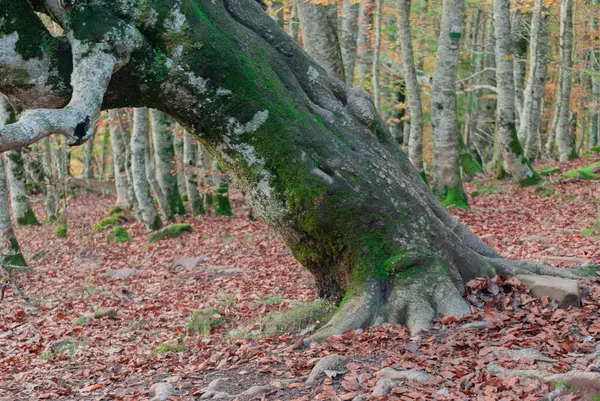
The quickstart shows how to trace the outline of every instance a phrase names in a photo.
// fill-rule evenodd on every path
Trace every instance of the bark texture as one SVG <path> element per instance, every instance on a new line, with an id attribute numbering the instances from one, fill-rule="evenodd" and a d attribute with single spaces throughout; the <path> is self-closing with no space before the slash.
<path id="1" fill-rule="evenodd" d="M 374 22 L 374 0 L 365 0 L 360 3 L 359 18 L 359 31 L 357 45 L 356 77 L 358 86 L 363 88 L 368 87 L 371 80 L 370 74 L 372 69 L 373 45 L 372 31 Z"/>
<path id="2" fill-rule="evenodd" d="M 346 85 L 352 88 L 354 81 L 354 74 L 357 50 L 358 30 L 358 16 L 360 8 L 360 3 L 349 0 L 344 0 L 343 7 L 342 40 L 340 44 L 342 57 L 346 79 Z"/>
<path id="3" fill-rule="evenodd" d="M 198 147 L 189 133 L 185 132 L 183 128 L 179 127 L 182 133 L 184 149 L 184 167 L 185 175 L 186 191 L 191 208 L 193 214 L 205 214 L 204 201 L 203 195 L 199 190 L 199 176 L 196 174 L 198 165 Z"/>
<path id="4" fill-rule="evenodd" d="M 29 197 L 26 190 L 25 181 L 25 175 L 23 155 L 21 149 L 15 149 L 5 153 L 6 159 L 6 171 L 7 181 L 10 189 L 11 207 L 16 222 L 18 226 L 39 225 L 40 224 L 31 206 Z"/>
<path id="5" fill-rule="evenodd" d="M 123 207 L 128 207 L 131 201 L 129 189 L 130 185 L 126 170 L 127 157 L 126 150 L 126 144 L 122 128 L 120 112 L 118 109 L 111 109 L 108 114 L 109 118 L 109 124 L 111 136 L 112 156 L 113 160 L 115 184 L 117 195 L 117 204 Z"/>
<path id="6" fill-rule="evenodd" d="M 464 25 L 464 0 L 444 0 L 442 17 L 432 85 L 431 106 L 431 117 L 433 133 L 434 151 L 434 192 L 445 198 L 444 205 L 462 208 L 468 208 L 467 199 L 463 189 L 460 171 L 458 141 L 459 130 L 457 118 L 456 86 L 459 51 Z"/>

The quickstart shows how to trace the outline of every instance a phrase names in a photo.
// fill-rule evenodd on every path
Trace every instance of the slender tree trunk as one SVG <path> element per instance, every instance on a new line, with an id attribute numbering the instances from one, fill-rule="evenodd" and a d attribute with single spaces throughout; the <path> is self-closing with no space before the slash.
<path id="1" fill-rule="evenodd" d="M 533 12 L 530 32 L 529 49 L 529 68 L 527 82 L 524 94 L 524 102 L 518 136 L 521 142 L 525 144 L 525 156 L 530 160 L 537 158 L 538 148 L 539 130 L 541 118 L 541 106 L 545 91 L 547 76 L 547 58 L 546 53 L 548 48 L 549 30 L 549 17 L 548 8 L 544 4 L 544 0 L 536 0 Z"/>
<path id="2" fill-rule="evenodd" d="M 55 186 L 55 175 L 52 166 L 52 156 L 50 138 L 48 137 L 42 141 L 43 151 L 42 155 L 44 170 L 46 181 L 46 186 L 45 207 L 47 218 L 50 222 L 56 220 L 57 209 L 57 205 L 59 201 Z"/>
<path id="3" fill-rule="evenodd" d="M 464 26 L 464 0 L 443 0 L 443 11 L 432 85 L 431 104 L 431 116 L 434 146 L 434 192 L 445 198 L 443 205 L 461 208 L 468 208 L 467 196 L 464 192 L 460 173 L 458 141 L 459 130 L 457 118 L 456 91 L 456 85 L 460 43 Z"/>
<path id="4" fill-rule="evenodd" d="M 87 185 L 89 186 L 94 175 L 94 157 L 93 153 L 94 149 L 94 139 L 95 133 L 89 139 L 85 148 L 83 177 Z"/>
<path id="5" fill-rule="evenodd" d="M 173 173 L 175 164 L 174 155 L 173 132 L 173 124 L 165 114 L 156 110 L 151 110 L 152 132 L 155 160 L 156 176 L 160 186 L 169 203 L 170 207 L 169 220 L 174 215 L 185 215 L 185 209 L 177 185 L 177 180 Z"/>
<path id="6" fill-rule="evenodd" d="M 349 0 L 344 0 L 343 7 L 342 39 L 341 42 L 341 51 L 346 79 L 346 85 L 352 87 L 354 83 L 354 73 L 356 60 L 358 33 L 358 18 L 360 7 L 360 3 Z"/>
<path id="7" fill-rule="evenodd" d="M 366 88 L 371 81 L 370 73 L 372 68 L 373 48 L 372 37 L 372 33 L 374 18 L 374 0 L 366 0 L 360 3 L 359 20 L 359 31 L 357 43 L 357 52 L 356 71 L 357 87 Z"/>
<path id="8" fill-rule="evenodd" d="M 570 108 L 570 99 L 572 83 L 572 67 L 573 61 L 572 57 L 573 41 L 573 7 L 572 0 L 561 0 L 560 5 L 560 33 L 561 63 L 559 81 L 559 100 L 560 104 L 556 132 L 556 142 L 558 146 L 560 160 L 565 161 L 577 157 L 574 139 L 570 134 L 569 114 Z"/>
<path id="9" fill-rule="evenodd" d="M 473 11 L 471 15 L 470 29 L 471 35 L 471 49 L 473 53 L 472 59 L 473 63 L 473 68 L 472 72 L 476 73 L 481 71 L 483 67 L 483 56 L 482 52 L 483 42 L 483 31 L 481 28 L 481 19 L 482 11 L 478 8 Z M 473 112 L 476 108 L 477 100 L 471 91 L 466 94 L 466 107 L 464 119 L 464 134 L 463 136 L 465 145 L 468 149 L 470 147 L 471 133 L 474 129 L 473 124 Z M 471 81 L 477 86 L 479 79 L 479 74 Z"/>
<path id="10" fill-rule="evenodd" d="M 517 8 L 512 11 L 510 18 L 511 30 L 513 54 L 513 73 L 515 98 L 514 102 L 515 106 L 515 124 L 518 131 L 522 114 L 524 99 L 524 95 L 523 91 L 526 73 L 526 62 L 528 42 L 526 36 L 527 31 L 521 10 Z M 521 143 L 525 143 L 521 139 Z"/>
<path id="11" fill-rule="evenodd" d="M 134 115 L 133 131 L 131 137 L 131 148 L 132 156 L 131 163 L 132 183 L 143 221 L 148 229 L 155 230 L 161 228 L 162 222 L 156 210 L 151 198 L 149 185 L 146 176 L 146 151 L 149 147 L 148 136 L 150 128 L 149 116 L 149 112 L 147 108 L 135 108 Z"/>
<path id="12" fill-rule="evenodd" d="M 551 125 L 546 144 L 546 153 L 548 157 L 552 157 L 555 151 L 556 135 L 558 127 L 559 118 L 560 118 L 562 104 L 560 91 L 559 91 L 555 105 L 553 117 Z M 558 81 L 561 82 L 560 71 L 559 73 Z"/>
<path id="13" fill-rule="evenodd" d="M 145 150 L 146 179 L 158 204 L 159 210 L 163 220 L 167 220 L 172 216 L 171 211 L 170 205 L 167 197 L 163 192 L 157 179 L 155 173 L 155 167 L 154 165 L 155 159 L 149 145 Z"/>
<path id="14" fill-rule="evenodd" d="M 494 17 L 496 37 L 496 77 L 498 92 L 497 127 L 498 137 L 502 151 L 503 159 L 511 175 L 521 186 L 537 184 L 541 178 L 531 166 L 528 160 L 524 157 L 524 153 L 518 138 L 515 122 L 515 96 L 512 46 L 510 8 L 510 0 L 494 0 Z"/>
<path id="15" fill-rule="evenodd" d="M 187 193 L 191 208 L 193 214 L 205 214 L 204 201 L 203 194 L 198 190 L 199 182 L 199 178 L 197 174 L 198 156 L 198 147 L 190 134 L 189 134 L 181 126 L 180 129 L 183 139 L 184 149 L 184 168 Z"/>
<path id="16" fill-rule="evenodd" d="M 289 32 L 290 36 L 294 39 L 295 42 L 298 42 L 299 38 L 299 25 L 297 3 L 298 0 L 291 0 L 292 4 L 291 12 L 290 15 L 289 28 Z"/>
<path id="17" fill-rule="evenodd" d="M 297 3 L 300 25 L 302 30 L 303 43 L 306 50 L 327 72 L 334 75 L 342 81 L 345 81 L 344 67 L 337 30 L 337 4 L 327 5 L 314 4 L 303 0 L 299 0 Z"/>
<path id="18" fill-rule="evenodd" d="M 21 148 L 5 152 L 6 160 L 6 171 L 7 181 L 10 189 L 11 205 L 14 217 L 18 226 L 39 225 L 40 224 L 31 206 L 29 198 L 27 194 L 25 183 L 25 175 L 23 155 Z"/>
<path id="19" fill-rule="evenodd" d="M 176 162 L 175 166 L 177 181 L 178 188 L 179 192 L 182 196 L 187 194 L 186 181 L 185 173 L 184 150 L 184 132 L 178 129 L 176 129 L 174 133 L 174 142 L 175 158 Z"/>
<path id="20" fill-rule="evenodd" d="M 121 206 L 126 207 L 130 204 L 131 200 L 129 190 L 129 182 L 126 170 L 127 157 L 126 152 L 126 145 L 123 131 L 121 125 L 121 121 L 120 110 L 116 109 L 111 109 L 108 114 L 111 139 L 115 183 L 117 195 L 117 204 Z"/>
<path id="21" fill-rule="evenodd" d="M 411 123 L 410 128 L 409 147 L 408 152 L 411 163 L 420 175 L 424 176 L 422 147 L 423 125 L 423 114 L 420 87 L 418 82 L 414 58 L 409 16 L 410 10 L 410 0 L 398 0 L 397 6 L 398 10 L 398 37 L 401 49 L 402 65 L 405 75 L 406 89 Z"/>
<path id="22" fill-rule="evenodd" d="M 592 99 L 592 103 L 594 106 L 589 108 L 590 134 L 589 133 L 588 144 L 589 148 L 591 149 L 600 145 L 600 63 L 600 52 L 592 50 L 590 50 L 589 56 L 595 60 L 591 64 L 590 69 L 596 73 L 590 77 L 590 88 Z M 590 29 L 592 42 L 599 43 L 600 39 L 600 26 L 599 21 L 600 17 L 596 15 L 591 16 Z M 592 0 L 591 4 L 595 5 L 595 9 L 598 10 L 600 5 L 600 0 Z"/>
<path id="23" fill-rule="evenodd" d="M 382 36 L 382 28 L 383 0 L 375 0 L 375 38 L 372 69 L 373 87 L 373 93 L 374 103 L 377 110 L 381 111 L 380 100 L 381 100 L 380 85 L 380 75 L 379 71 L 381 54 Z"/>
<path id="24" fill-rule="evenodd" d="M 0 153 L 0 243 L 2 246 L 0 250 L 2 257 L 0 268 L 10 268 L 10 266 L 26 266 L 25 260 L 21 252 L 19 244 L 14 232 L 10 214 L 9 191 L 4 160 Z M 4 95 L 0 93 L 0 127 L 16 121 L 15 114 Z"/>

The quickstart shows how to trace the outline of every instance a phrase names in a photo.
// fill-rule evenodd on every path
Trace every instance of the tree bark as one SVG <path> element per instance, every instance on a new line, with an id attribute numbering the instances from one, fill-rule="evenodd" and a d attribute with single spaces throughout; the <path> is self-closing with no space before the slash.
<path id="1" fill-rule="evenodd" d="M 573 41 L 573 7 L 572 0 L 561 0 L 560 5 L 560 33 L 561 63 L 559 81 L 559 103 L 560 103 L 556 132 L 556 142 L 558 146 L 560 161 L 570 160 L 577 157 L 574 138 L 570 134 L 569 112 L 570 110 L 570 99 L 572 83 L 572 67 L 573 61 L 572 57 Z"/>
<path id="2" fill-rule="evenodd" d="M 113 165 L 114 167 L 114 174 L 117 197 L 117 205 L 124 207 L 128 207 L 131 201 L 129 189 L 130 184 L 128 178 L 126 170 L 126 144 L 121 124 L 120 110 L 116 109 L 111 109 L 108 113 L 111 138 Z"/>
<path id="3" fill-rule="evenodd" d="M 445 198 L 443 202 L 445 206 L 452 206 L 460 208 L 468 208 L 467 198 L 462 186 L 459 161 L 458 136 L 459 129 L 457 120 L 456 85 L 460 43 L 464 27 L 464 0 L 444 0 L 443 5 L 442 17 L 432 85 L 431 104 L 431 116 L 434 146 L 434 192 Z"/>
<path id="4" fill-rule="evenodd" d="M 83 177 L 87 185 L 89 186 L 94 175 L 94 157 L 93 153 L 94 149 L 94 134 L 88 140 L 85 148 L 84 159 L 84 164 Z"/>
<path id="5" fill-rule="evenodd" d="M 366 0 L 360 3 L 359 20 L 359 30 L 357 44 L 357 52 L 356 71 L 357 87 L 366 88 L 371 81 L 370 75 L 372 68 L 373 48 L 372 33 L 374 18 L 374 0 Z"/>
<path id="6" fill-rule="evenodd" d="M 185 173 L 186 189 L 191 208 L 193 214 L 205 214 L 204 201 L 203 194 L 198 190 L 199 182 L 199 178 L 197 174 L 198 162 L 198 147 L 190 134 L 185 131 L 183 127 L 179 127 L 182 134 L 184 145 L 184 169 Z"/>
<path id="7" fill-rule="evenodd" d="M 352 87 L 354 83 L 354 73 L 356 60 L 358 33 L 358 18 L 360 7 L 360 3 L 349 0 L 344 0 L 343 7 L 343 15 L 341 47 L 341 51 L 347 86 Z"/>
<path id="8" fill-rule="evenodd" d="M 306 50 L 327 72 L 335 76 L 342 81 L 345 81 L 345 74 L 337 31 L 337 4 L 327 5 L 314 4 L 303 0 L 299 0 L 297 3 L 300 25 L 302 32 L 303 43 Z"/>
<path id="9" fill-rule="evenodd" d="M 420 87 L 418 81 L 414 58 L 411 33 L 409 16 L 410 12 L 410 0 L 398 0 L 397 6 L 398 10 L 398 34 L 401 50 L 402 65 L 405 76 L 406 89 L 411 123 L 410 128 L 409 147 L 408 152 L 410 161 L 419 174 L 424 176 L 423 157 L 422 150 L 423 114 Z"/>
<path id="10" fill-rule="evenodd" d="M 132 154 L 131 167 L 132 183 L 143 221 L 148 229 L 155 230 L 162 228 L 162 222 L 155 208 L 150 195 L 150 190 L 146 175 L 146 162 L 145 158 L 146 150 L 149 146 L 148 138 L 150 127 L 150 123 L 149 112 L 147 108 L 136 108 L 134 111 L 134 118 L 133 129 L 131 137 L 131 150 Z"/>
<path id="11" fill-rule="evenodd" d="M 380 103 L 381 99 L 380 82 L 380 74 L 379 70 L 380 64 L 382 40 L 382 28 L 383 0 L 375 0 L 375 38 L 372 67 L 373 91 L 374 105 L 379 112 L 381 109 Z"/>
<path id="12" fill-rule="evenodd" d="M 538 149 L 539 129 L 541 118 L 541 106 L 545 91 L 547 75 L 547 62 L 546 54 L 548 47 L 547 43 L 549 38 L 549 18 L 548 7 L 544 5 L 544 0 L 536 0 L 533 12 L 530 32 L 529 49 L 529 66 L 527 82 L 524 93 L 523 110 L 521 114 L 521 122 L 519 128 L 518 136 L 521 142 L 525 144 L 525 156 L 530 160 L 537 158 Z"/>
<path id="13" fill-rule="evenodd" d="M 404 152 L 395 146 L 369 95 L 362 89 L 349 89 L 331 77 L 268 17 L 255 0 L 187 0 L 172 7 L 152 9 L 164 23 L 151 26 L 137 19 L 114 1 L 96 0 L 95 12 L 84 14 L 67 27 L 95 22 L 98 14 L 103 13 L 103 23 L 117 19 L 124 22 L 113 27 L 143 31 L 148 36 L 136 55 L 113 76 L 105 97 L 107 107 L 123 107 L 136 103 L 163 110 L 192 130 L 197 137 L 215 156 L 235 187 L 243 191 L 250 206 L 282 236 L 295 256 L 315 277 L 320 296 L 343 302 L 333 319 L 311 338 L 320 338 L 347 330 L 383 322 L 406 323 L 414 333 L 424 329 L 436 315 L 463 316 L 471 311 L 463 297 L 465 281 L 477 276 L 510 275 L 527 272 L 575 278 L 596 275 L 591 268 L 559 269 L 537 264 L 503 259 L 443 209 L 411 165 Z M 179 25 L 168 18 L 180 15 L 176 20 L 195 28 L 184 31 L 188 38 L 177 45 L 151 42 L 150 38 L 171 33 Z M 174 63 L 161 64 L 157 74 L 156 45 Z"/>
<path id="14" fill-rule="evenodd" d="M 173 136 L 174 125 L 165 114 L 154 109 L 150 111 L 152 124 L 152 134 L 154 149 L 156 177 L 161 189 L 169 204 L 169 211 L 168 218 L 170 219 L 175 215 L 185 215 L 185 209 L 178 189 L 176 176 L 172 173 L 175 169 L 175 164 Z"/>
<path id="15" fill-rule="evenodd" d="M 175 161 L 176 161 L 175 166 L 177 182 L 179 192 L 182 196 L 187 194 L 186 179 L 185 173 L 184 150 L 184 133 L 181 129 L 176 129 L 174 133 L 174 139 Z"/>
<path id="16" fill-rule="evenodd" d="M 524 156 L 522 147 L 518 139 L 515 120 L 515 91 L 514 84 L 512 44 L 511 31 L 510 0 L 494 0 L 494 16 L 496 39 L 496 77 L 498 92 L 497 125 L 497 133 L 502 152 L 504 162 L 516 182 L 522 186 L 537 184 L 542 178 L 538 175 Z"/>
<path id="17" fill-rule="evenodd" d="M 18 226 L 25 226 L 32 225 L 36 226 L 40 224 L 31 206 L 28 194 L 26 190 L 25 181 L 24 161 L 21 149 L 15 149 L 6 152 L 6 172 L 7 180 L 10 190 L 11 206 L 15 220 Z"/>
<path id="18" fill-rule="evenodd" d="M 525 81 L 527 49 L 528 42 L 526 36 L 527 31 L 523 19 L 523 15 L 520 9 L 516 8 L 511 13 L 510 17 L 511 31 L 513 54 L 513 73 L 515 100 L 514 98 L 515 110 L 515 124 L 518 131 L 520 124 L 524 100 L 524 94 L 523 90 Z M 522 144 L 525 141 L 520 140 Z"/>

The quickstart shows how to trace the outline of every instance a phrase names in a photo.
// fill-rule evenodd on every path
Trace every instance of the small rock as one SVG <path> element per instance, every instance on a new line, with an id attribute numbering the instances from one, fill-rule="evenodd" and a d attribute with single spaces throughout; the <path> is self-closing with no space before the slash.
<path id="1" fill-rule="evenodd" d="M 254 397 L 268 393 L 276 389 L 272 386 L 268 385 L 263 385 L 265 386 L 253 386 L 246 390 L 242 393 L 240 394 L 242 395 Z"/>
<path id="2" fill-rule="evenodd" d="M 183 257 L 175 259 L 173 263 L 173 267 L 192 268 L 198 267 L 199 265 L 203 263 L 203 262 L 206 257 L 206 255 L 201 255 L 197 257 Z"/>
<path id="3" fill-rule="evenodd" d="M 396 385 L 394 381 L 391 379 L 387 377 L 382 377 L 377 383 L 373 391 L 372 395 L 376 397 L 380 397 L 388 395 L 391 391 Z"/>
<path id="4" fill-rule="evenodd" d="M 352 401 L 365 401 L 364 398 L 361 397 L 361 396 L 357 396 L 353 398 Z"/>
<path id="5" fill-rule="evenodd" d="M 477 330 L 487 328 L 492 326 L 492 322 L 480 321 L 475 321 L 477 322 L 473 322 L 467 323 L 459 327 L 460 330 L 464 330 L 468 331 L 473 330 Z"/>
<path id="6" fill-rule="evenodd" d="M 324 375 L 325 375 L 325 371 L 333 371 L 345 373 L 347 371 L 346 364 L 350 361 L 347 357 L 335 354 L 332 354 L 321 359 L 315 366 L 312 370 L 306 382 L 309 386 L 313 384 Z"/>
<path id="7" fill-rule="evenodd" d="M 521 243 L 522 242 L 536 242 L 542 244 L 547 244 L 548 242 L 548 237 L 545 235 L 528 235 L 530 236 L 525 236 L 520 238 Z"/>
<path id="8" fill-rule="evenodd" d="M 530 289 L 532 294 L 537 297 L 541 298 L 546 296 L 550 299 L 556 300 L 562 308 L 571 306 L 576 307 L 580 307 L 580 289 L 578 281 L 556 277 L 543 276 L 539 275 L 518 275 L 517 278 L 527 285 Z"/>
<path id="9" fill-rule="evenodd" d="M 480 237 L 481 239 L 488 240 L 492 240 L 496 238 L 496 236 L 497 235 L 489 233 L 491 234 L 485 234 Z"/>
<path id="10" fill-rule="evenodd" d="M 415 370 L 409 370 L 399 371 L 394 369 L 390 367 L 387 367 L 375 373 L 378 378 L 388 378 L 392 380 L 399 381 L 403 380 L 421 382 L 426 382 L 429 380 L 429 376 L 426 372 Z"/>
<path id="11" fill-rule="evenodd" d="M 569 257 L 565 257 L 548 255 L 540 255 L 539 258 L 540 262 L 547 264 L 551 264 L 551 265 L 563 263 L 573 264 L 577 264 L 579 265 L 589 263 L 589 260 L 584 258 Z M 576 232 L 580 232 L 578 229 Z"/>
<path id="12" fill-rule="evenodd" d="M 130 268 L 124 268 L 109 272 L 105 275 L 105 277 L 115 279 L 122 279 L 131 277 L 136 275 L 140 273 L 141 271 L 136 269 Z"/>
<path id="13" fill-rule="evenodd" d="M 552 375 L 545 378 L 546 381 L 555 384 L 559 382 L 576 390 L 589 397 L 588 399 L 597 399 L 592 397 L 594 397 L 600 394 L 600 373 L 594 372 L 571 371 L 566 373 Z"/>
<path id="14" fill-rule="evenodd" d="M 538 351 L 533 349 L 525 348 L 526 349 L 508 350 L 500 350 L 495 353 L 501 356 L 509 358 L 515 361 L 520 361 L 518 360 L 525 359 L 531 361 L 538 361 L 549 362 L 553 363 L 558 362 L 554 359 L 550 358 Z"/>
<path id="15" fill-rule="evenodd" d="M 149 391 L 149 396 L 153 396 L 152 401 L 166 401 L 171 396 L 173 392 L 173 388 L 172 384 L 164 382 L 156 383 L 152 385 Z"/>

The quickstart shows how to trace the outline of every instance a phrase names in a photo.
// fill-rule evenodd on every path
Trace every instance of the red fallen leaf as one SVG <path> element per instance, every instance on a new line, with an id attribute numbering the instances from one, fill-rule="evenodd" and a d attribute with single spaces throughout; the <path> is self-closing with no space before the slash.
<path id="1" fill-rule="evenodd" d="M 90 391 L 94 391 L 99 389 L 103 387 L 105 385 L 98 383 L 100 384 L 93 385 L 86 390 Z"/>
<path id="2" fill-rule="evenodd" d="M 442 323 L 445 324 L 447 324 L 454 323 L 458 321 L 455 316 L 446 316 L 442 319 Z"/>
<path id="3" fill-rule="evenodd" d="M 291 389 L 296 388 L 304 387 L 304 383 L 298 382 L 296 383 L 291 383 L 286 386 L 286 387 Z"/>
<path id="4" fill-rule="evenodd" d="M 20 310 L 16 313 L 15 314 L 15 318 L 22 318 L 25 314 L 24 310 Z"/>
<path id="5" fill-rule="evenodd" d="M 342 401 L 346 401 L 351 400 L 356 397 L 357 397 L 358 393 L 356 392 L 351 392 L 339 396 L 339 397 Z"/>

